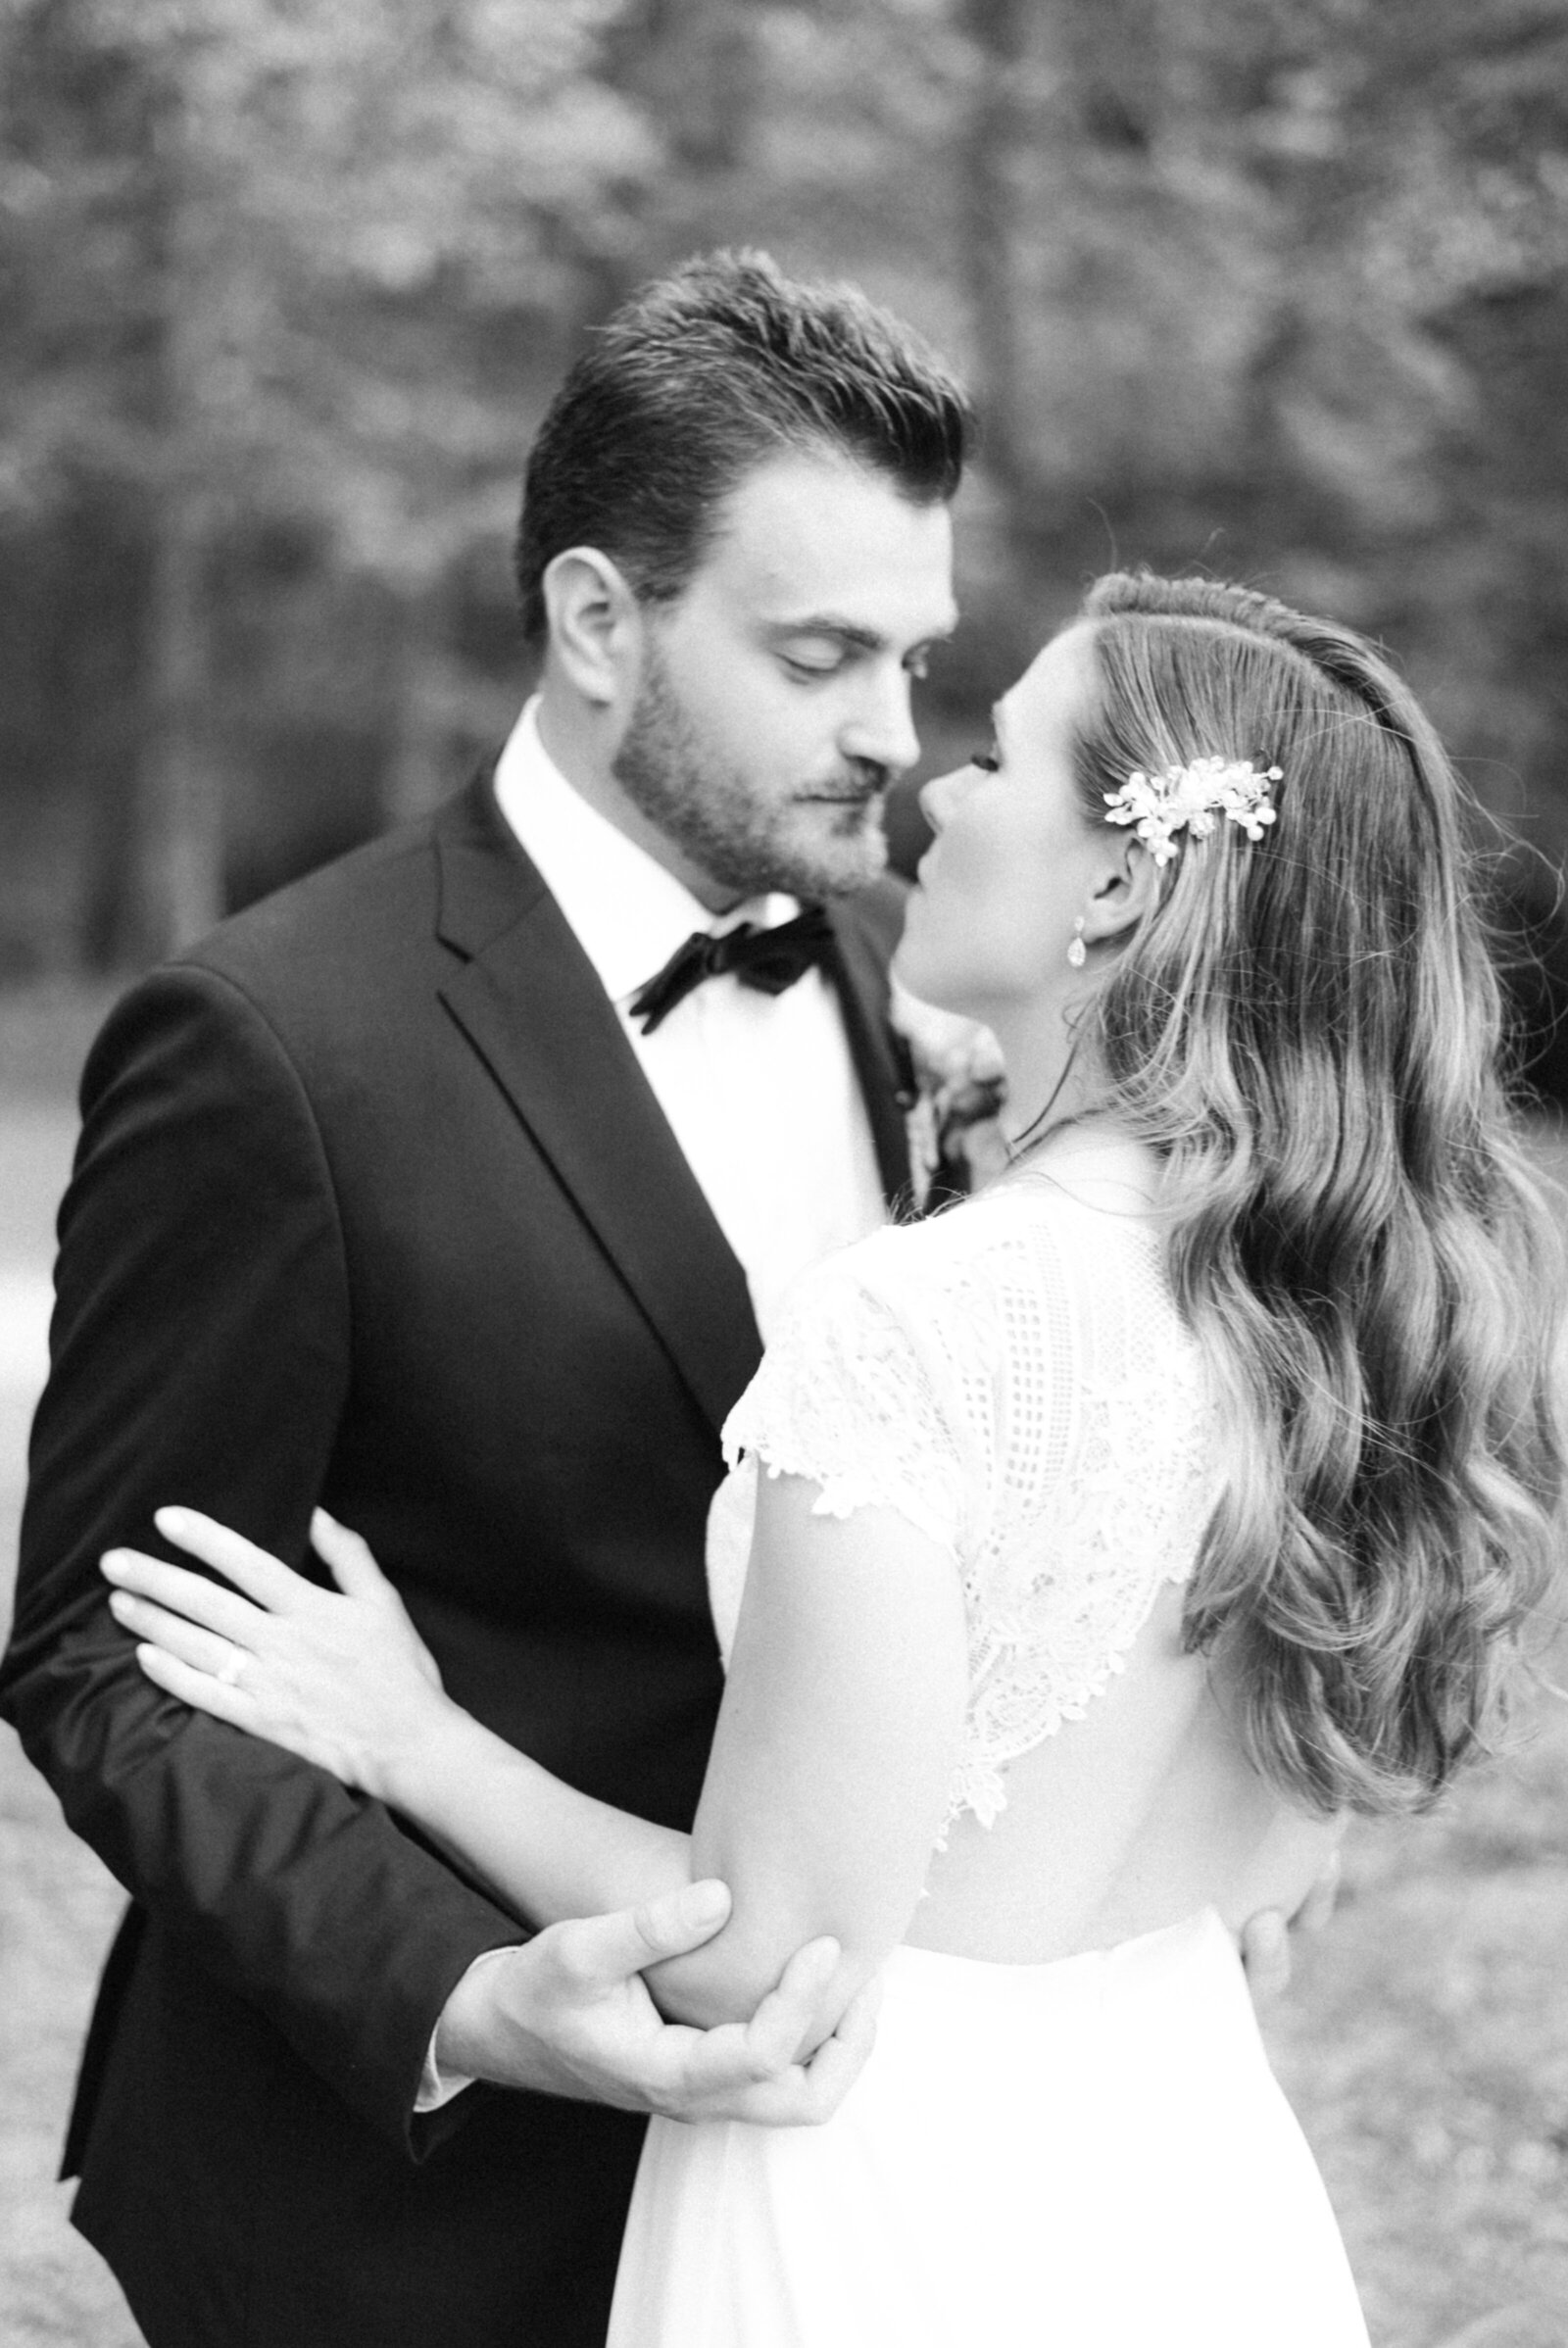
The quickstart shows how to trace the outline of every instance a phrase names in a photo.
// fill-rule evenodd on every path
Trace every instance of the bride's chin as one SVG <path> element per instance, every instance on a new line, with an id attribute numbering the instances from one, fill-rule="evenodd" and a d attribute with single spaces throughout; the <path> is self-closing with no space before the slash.
<path id="1" fill-rule="evenodd" d="M 924 958 L 917 951 L 910 952 L 906 939 L 896 948 L 889 964 L 889 976 L 900 986 L 922 1002 L 932 1002 L 936 1000 L 928 993 L 922 965 Z"/>
<path id="2" fill-rule="evenodd" d="M 956 1011 L 960 1007 L 951 1000 L 939 959 L 922 951 L 921 941 L 911 938 L 907 928 L 890 960 L 890 976 L 907 993 L 929 1006 L 947 1011 Z"/>
<path id="3" fill-rule="evenodd" d="M 907 968 L 895 961 L 890 972 L 903 994 L 910 999 L 926 1012 L 938 1014 L 942 1020 L 953 1020 L 971 1025 L 979 1021 L 979 1015 L 967 1001 L 917 967 Z"/>

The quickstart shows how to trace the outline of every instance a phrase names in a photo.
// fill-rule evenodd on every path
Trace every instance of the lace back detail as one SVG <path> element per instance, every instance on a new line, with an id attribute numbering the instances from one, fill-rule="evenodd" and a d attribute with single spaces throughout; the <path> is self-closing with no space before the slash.
<path id="1" fill-rule="evenodd" d="M 989 1825 L 1005 1804 L 1005 1764 L 1085 1713 L 1123 1665 L 1163 1586 L 1189 1577 L 1217 1490 L 1214 1428 L 1196 1346 L 1180 1321 L 1164 1276 L 1158 1241 L 1147 1224 L 1088 1208 L 1039 1180 L 1020 1182 L 925 1224 L 878 1234 L 812 1272 L 795 1291 L 779 1334 L 725 1428 L 725 1457 L 735 1472 L 715 1501 L 709 1551 L 714 1616 L 727 1653 L 743 1585 L 757 1464 L 818 1482 L 817 1511 L 843 1517 L 861 1505 L 891 1506 L 951 1551 L 964 1587 L 970 1691 L 947 1820 L 968 1811 Z"/>

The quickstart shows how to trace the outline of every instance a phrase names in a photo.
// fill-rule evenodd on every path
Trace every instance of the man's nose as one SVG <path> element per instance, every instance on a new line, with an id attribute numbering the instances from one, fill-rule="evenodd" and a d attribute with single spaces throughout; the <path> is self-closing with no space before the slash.
<path id="1" fill-rule="evenodd" d="M 913 720 L 909 678 L 902 669 L 878 682 L 843 732 L 839 745 L 845 756 L 884 766 L 893 776 L 906 772 L 919 758 L 919 743 Z"/>

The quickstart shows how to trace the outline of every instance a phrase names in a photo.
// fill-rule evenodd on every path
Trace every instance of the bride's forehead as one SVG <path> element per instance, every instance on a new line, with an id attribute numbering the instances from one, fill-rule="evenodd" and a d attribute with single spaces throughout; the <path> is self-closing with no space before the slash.
<path id="1" fill-rule="evenodd" d="M 1058 744 L 1068 738 L 1097 684 L 1093 626 L 1078 622 L 1051 640 L 997 706 L 996 717 L 1004 747 L 1016 739 Z"/>

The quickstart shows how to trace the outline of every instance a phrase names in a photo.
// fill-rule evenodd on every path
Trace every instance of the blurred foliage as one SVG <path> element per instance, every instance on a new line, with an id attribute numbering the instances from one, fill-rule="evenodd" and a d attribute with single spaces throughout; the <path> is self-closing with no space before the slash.
<path id="1" fill-rule="evenodd" d="M 1516 926 L 1548 925 L 1568 826 L 1561 754 L 1568 659 L 1568 0 L 0 0 L 0 968 L 100 966 L 134 958 L 453 783 L 475 747 L 505 726 L 521 682 L 504 559 L 522 456 L 550 389 L 586 328 L 637 280 L 705 243 L 761 241 L 795 269 L 855 276 L 916 322 L 974 375 L 987 414 L 987 450 L 962 506 L 966 630 L 932 689 L 926 731 L 938 757 L 965 743 L 976 712 L 1108 562 L 1203 563 L 1352 620 L 1394 645 L 1488 804 L 1541 854 L 1511 852 L 1498 894 Z"/>

